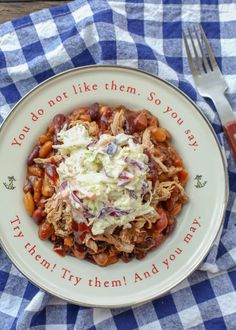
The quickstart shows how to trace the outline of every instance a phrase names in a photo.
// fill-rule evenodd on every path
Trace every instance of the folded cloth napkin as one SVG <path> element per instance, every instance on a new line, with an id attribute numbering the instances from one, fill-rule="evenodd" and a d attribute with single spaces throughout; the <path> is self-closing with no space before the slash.
<path id="1" fill-rule="evenodd" d="M 7 116 L 14 104 L 34 86 L 55 74 L 74 67 L 98 63 L 127 65 L 140 68 L 155 74 L 172 82 L 190 96 L 199 106 L 211 122 L 216 132 L 227 157 L 230 186 L 230 194 L 223 229 L 201 267 L 168 294 L 163 297 L 137 307 L 113 309 L 87 308 L 69 304 L 46 293 L 27 281 L 11 263 L 5 253 L 0 248 L 0 324 L 2 329 L 51 329 L 156 329 L 236 329 L 236 199 L 236 168 L 229 150 L 217 113 L 197 93 L 194 87 L 182 41 L 182 31 L 195 23 L 201 23 L 214 49 L 215 55 L 229 86 L 228 97 L 232 107 L 236 109 L 236 4 L 231 1 L 219 0 L 184 1 L 168 0 L 118 0 L 79 0 L 60 7 L 51 8 L 0 25 L 0 123 Z"/>

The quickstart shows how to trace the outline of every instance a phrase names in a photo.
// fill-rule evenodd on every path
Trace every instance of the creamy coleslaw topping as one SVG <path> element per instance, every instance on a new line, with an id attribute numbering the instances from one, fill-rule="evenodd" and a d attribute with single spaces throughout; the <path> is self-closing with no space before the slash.
<path id="1" fill-rule="evenodd" d="M 148 166 L 148 157 L 144 154 L 142 146 L 134 142 L 132 136 L 122 133 L 115 136 L 108 134 L 102 134 L 99 139 L 90 137 L 87 128 L 81 124 L 77 124 L 69 129 L 63 128 L 58 135 L 58 141 L 62 143 L 54 146 L 64 158 L 57 169 L 59 176 L 59 188 L 57 193 L 60 197 L 67 200 L 71 206 L 74 220 L 78 222 L 84 222 L 91 226 L 92 234 L 112 233 L 117 226 L 129 227 L 131 221 L 140 216 L 156 213 L 155 209 L 151 206 L 149 202 L 144 202 L 143 196 L 151 193 L 152 185 L 151 181 L 147 180 Z"/>

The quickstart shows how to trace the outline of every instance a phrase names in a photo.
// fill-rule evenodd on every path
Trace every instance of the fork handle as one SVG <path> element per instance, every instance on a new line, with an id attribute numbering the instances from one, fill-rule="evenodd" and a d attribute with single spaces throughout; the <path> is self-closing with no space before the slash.
<path id="1" fill-rule="evenodd" d="M 235 160 L 236 162 L 236 119 L 233 112 L 232 108 L 228 100 L 225 95 L 226 94 L 219 93 L 214 95 L 210 95 L 213 102 L 214 103 L 223 125 L 225 134 L 232 151 Z"/>
<path id="2" fill-rule="evenodd" d="M 224 125 L 224 129 L 226 137 L 231 147 L 235 161 L 236 161 L 236 120 L 232 120 L 234 121 L 230 121 L 225 124 Z"/>

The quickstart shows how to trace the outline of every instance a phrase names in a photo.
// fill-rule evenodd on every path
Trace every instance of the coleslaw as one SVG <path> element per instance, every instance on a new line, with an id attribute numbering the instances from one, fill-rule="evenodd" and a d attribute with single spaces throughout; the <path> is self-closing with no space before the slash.
<path id="1" fill-rule="evenodd" d="M 57 197 L 66 199 L 72 207 L 75 221 L 79 222 L 84 222 L 91 227 L 91 231 L 95 235 L 106 233 L 112 233 L 117 226 L 130 227 L 130 222 L 136 218 L 150 213 L 156 214 L 155 210 L 150 204 L 150 200 L 144 203 L 143 196 L 148 193 L 151 195 L 152 183 L 147 180 L 148 166 L 148 157 L 143 151 L 143 147 L 139 144 L 134 143 L 132 136 L 123 133 L 113 136 L 110 134 L 103 134 L 97 139 L 93 139 L 89 136 L 88 131 L 82 124 L 79 124 L 67 130 L 64 128 L 58 135 L 58 140 L 62 143 L 54 146 L 64 158 L 57 169 L 59 176 L 59 184 L 66 183 L 65 188 L 60 190 Z"/>

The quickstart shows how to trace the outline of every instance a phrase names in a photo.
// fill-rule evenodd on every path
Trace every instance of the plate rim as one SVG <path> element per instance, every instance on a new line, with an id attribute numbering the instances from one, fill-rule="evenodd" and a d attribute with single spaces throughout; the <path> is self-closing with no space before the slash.
<path id="1" fill-rule="evenodd" d="M 0 136 L 3 129 L 8 123 L 10 117 L 14 115 L 19 105 L 32 93 L 43 85 L 59 77 L 70 73 L 74 71 L 80 71 L 91 70 L 100 68 L 109 69 L 118 69 L 136 72 L 160 81 L 173 89 L 184 97 L 202 117 L 211 133 L 216 143 L 219 154 L 220 154 L 224 172 L 224 183 L 225 193 L 224 200 L 222 203 L 221 219 L 215 236 L 210 245 L 199 262 L 192 267 L 190 269 L 187 274 L 170 288 L 164 292 L 159 294 L 155 293 L 148 297 L 132 303 L 112 304 L 98 305 L 82 302 L 62 296 L 64 295 L 54 293 L 48 288 L 31 278 L 24 270 L 14 257 L 9 254 L 8 249 L 3 240 L 0 232 L 0 244 L 7 256 L 13 264 L 26 278 L 29 282 L 48 293 L 69 303 L 70 303 L 87 307 L 110 308 L 110 309 L 126 307 L 137 306 L 146 303 L 170 293 L 173 289 L 191 275 L 199 266 L 209 252 L 222 227 L 229 196 L 229 187 L 227 165 L 227 161 L 217 137 L 217 136 L 210 122 L 204 113 L 201 111 L 199 106 L 184 92 L 177 87 L 172 83 L 154 74 L 142 69 L 122 65 L 110 64 L 93 64 L 69 69 L 54 75 L 51 77 L 38 84 L 27 92 L 13 107 L 0 126 Z"/>

